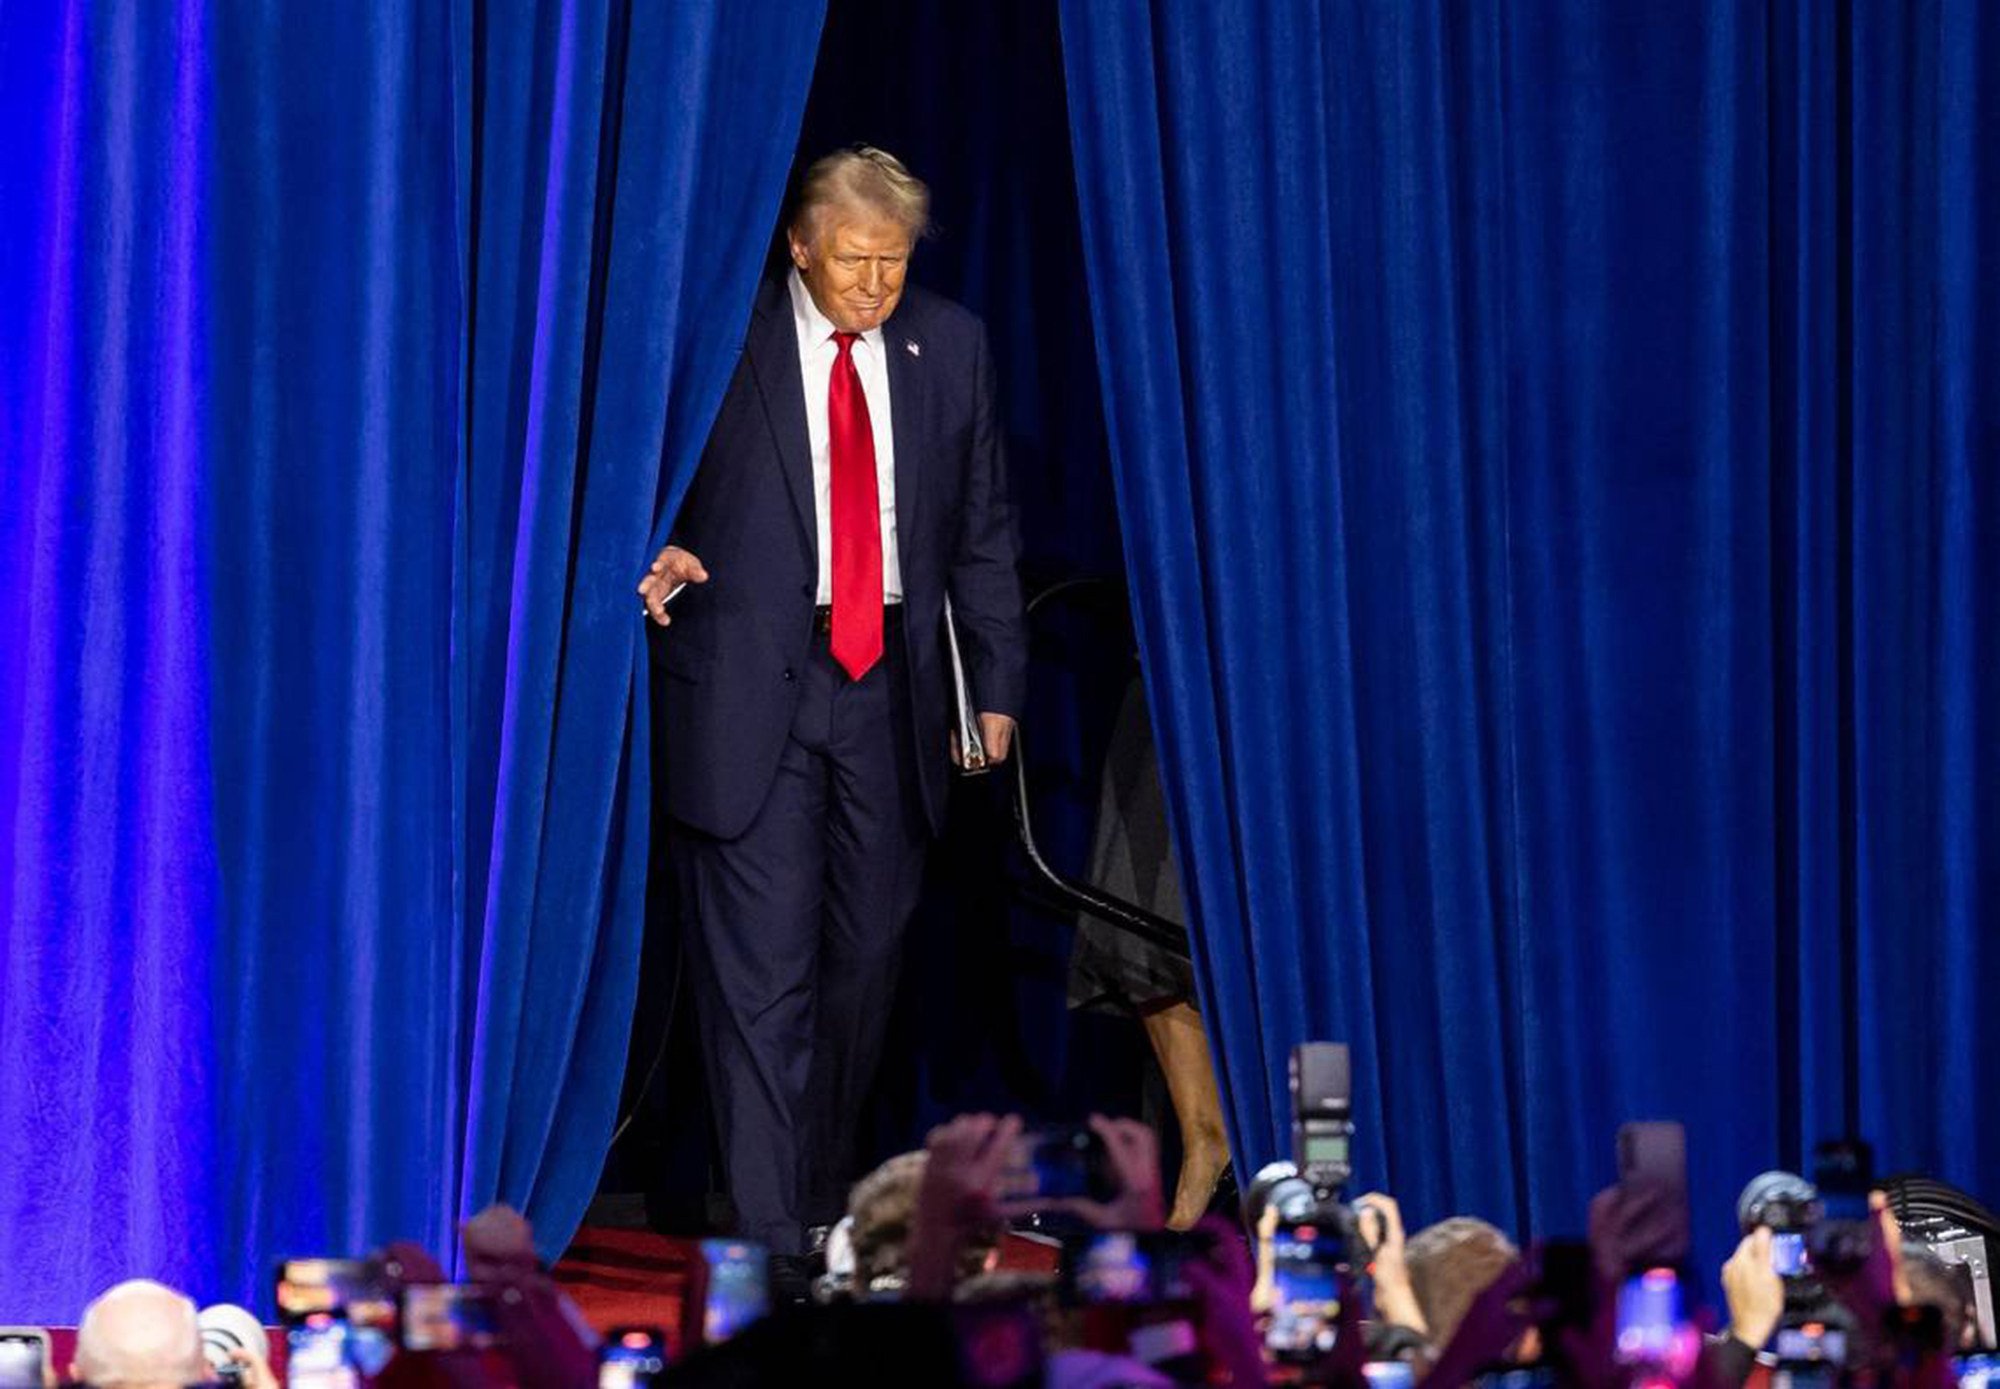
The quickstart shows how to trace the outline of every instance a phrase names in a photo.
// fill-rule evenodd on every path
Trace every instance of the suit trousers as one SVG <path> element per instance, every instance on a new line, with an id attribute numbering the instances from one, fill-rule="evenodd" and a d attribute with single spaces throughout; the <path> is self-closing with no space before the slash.
<path id="1" fill-rule="evenodd" d="M 859 1114 L 878 1065 L 898 974 L 903 936 L 918 896 L 929 833 L 915 766 L 899 610 L 891 607 L 884 657 L 857 682 L 831 658 L 825 633 L 818 634 L 799 679 L 799 702 L 771 789 L 750 827 L 739 837 L 720 840 L 675 823 L 669 827 L 680 917 L 723 1164 L 740 1234 L 782 1255 L 804 1253 L 804 1227 L 838 1219 L 852 1178 Z"/>

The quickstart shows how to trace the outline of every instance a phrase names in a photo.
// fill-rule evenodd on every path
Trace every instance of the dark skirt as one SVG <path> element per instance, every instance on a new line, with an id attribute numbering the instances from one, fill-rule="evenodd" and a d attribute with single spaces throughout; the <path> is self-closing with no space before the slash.
<path id="1" fill-rule="evenodd" d="M 1141 682 L 1135 678 L 1127 690 L 1113 731 L 1105 765 L 1089 877 L 1098 888 L 1185 928 L 1186 919 L 1167 820 L 1155 745 Z M 1194 1003 L 1195 985 L 1190 961 L 1086 913 L 1079 917 L 1071 963 L 1068 994 L 1070 1007 L 1145 1013 L 1178 1002 Z"/>

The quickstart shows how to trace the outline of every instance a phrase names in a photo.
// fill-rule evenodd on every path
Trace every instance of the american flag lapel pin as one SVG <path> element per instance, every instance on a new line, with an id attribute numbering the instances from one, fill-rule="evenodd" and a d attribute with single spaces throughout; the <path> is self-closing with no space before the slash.
<path id="1" fill-rule="evenodd" d="M 921 344 L 914 340 L 906 340 L 904 344 L 907 352 L 914 358 L 921 358 Z"/>

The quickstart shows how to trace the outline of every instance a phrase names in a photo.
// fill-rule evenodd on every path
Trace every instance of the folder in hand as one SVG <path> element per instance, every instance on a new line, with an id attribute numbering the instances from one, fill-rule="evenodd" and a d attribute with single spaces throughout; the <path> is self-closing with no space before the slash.
<path id="1" fill-rule="evenodd" d="M 976 775 L 988 770 L 989 765 L 979 723 L 978 711 L 967 678 L 951 604 L 947 596 L 944 606 L 944 631 L 950 663 L 954 709 L 954 743 L 961 753 L 956 767 L 963 775 Z"/>

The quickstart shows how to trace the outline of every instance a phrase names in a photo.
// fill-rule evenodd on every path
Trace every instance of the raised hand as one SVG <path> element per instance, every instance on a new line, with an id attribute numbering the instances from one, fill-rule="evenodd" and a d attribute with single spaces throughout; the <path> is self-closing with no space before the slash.
<path id="1" fill-rule="evenodd" d="M 706 582 L 709 576 L 701 561 L 692 553 L 676 545 L 668 545 L 659 552 L 637 587 L 646 615 L 662 627 L 670 623 L 666 605 L 668 599 L 681 584 L 698 584 Z"/>
<path id="2" fill-rule="evenodd" d="M 1775 1332 L 1784 1312 L 1785 1291 L 1783 1279 L 1775 1270 L 1772 1253 L 1772 1231 L 1761 1226 L 1742 1238 L 1734 1254 L 1722 1267 L 1721 1280 L 1730 1317 L 1728 1333 L 1753 1350 L 1761 1351 Z"/>
<path id="3" fill-rule="evenodd" d="M 959 1253 L 971 1237 L 999 1223 L 1000 1213 L 996 1192 L 1004 1171 L 1012 1161 L 1023 1125 L 1017 1116 L 996 1117 L 986 1113 L 961 1116 L 933 1130 L 927 1139 L 925 1167 L 916 1196 L 907 1249 L 909 1268 L 908 1296 L 913 1300 L 948 1299 L 956 1278 Z"/>
<path id="4" fill-rule="evenodd" d="M 1010 1214 L 1034 1210 L 1070 1213 L 1100 1231 L 1151 1232 L 1164 1228 L 1165 1210 L 1156 1136 L 1151 1128 L 1137 1121 L 1092 1115 L 1088 1125 L 1103 1141 L 1116 1190 L 1110 1201 L 1102 1202 L 1080 1196 L 1045 1200 L 1033 1198 L 1007 1203 Z"/>

